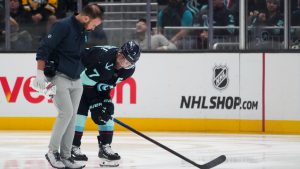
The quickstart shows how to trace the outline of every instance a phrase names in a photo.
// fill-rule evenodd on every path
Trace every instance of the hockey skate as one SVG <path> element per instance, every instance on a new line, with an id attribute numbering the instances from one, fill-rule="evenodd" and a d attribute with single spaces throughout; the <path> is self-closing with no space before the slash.
<path id="1" fill-rule="evenodd" d="M 98 156 L 100 159 L 100 166 L 111 167 L 115 167 L 119 166 L 119 162 L 121 158 L 118 154 L 118 153 L 113 152 L 113 150 L 112 150 L 110 145 L 108 144 L 102 145 L 100 142 L 99 147 L 99 151 Z"/>
<path id="2" fill-rule="evenodd" d="M 88 157 L 84 154 L 82 153 L 80 147 L 75 146 L 73 145 L 71 150 L 71 154 L 72 158 L 76 161 L 88 161 Z"/>
<path id="3" fill-rule="evenodd" d="M 62 158 L 62 161 L 65 166 L 65 169 L 81 169 L 85 167 L 85 166 L 84 164 L 80 164 L 76 162 L 71 158 L 73 157 L 68 157 L 70 158 Z"/>

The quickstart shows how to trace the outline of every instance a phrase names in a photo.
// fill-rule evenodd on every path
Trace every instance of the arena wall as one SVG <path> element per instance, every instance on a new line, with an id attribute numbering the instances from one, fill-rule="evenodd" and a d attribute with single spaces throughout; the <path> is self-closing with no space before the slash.
<path id="1" fill-rule="evenodd" d="M 116 87 L 111 94 L 115 103 L 115 117 L 139 130 L 146 131 L 171 131 L 214 132 L 232 132 L 277 133 L 300 134 L 300 58 L 298 53 L 143 53 L 138 63 L 134 76 Z M 36 68 L 35 55 L 31 53 L 2 53 L 0 65 L 0 130 L 50 130 L 57 114 L 54 106 L 51 100 L 47 100 L 29 87 L 30 80 L 35 74 Z M 88 130 L 95 130 L 98 128 L 89 119 L 86 128 Z M 123 128 L 116 125 L 116 130 L 124 130 Z"/>

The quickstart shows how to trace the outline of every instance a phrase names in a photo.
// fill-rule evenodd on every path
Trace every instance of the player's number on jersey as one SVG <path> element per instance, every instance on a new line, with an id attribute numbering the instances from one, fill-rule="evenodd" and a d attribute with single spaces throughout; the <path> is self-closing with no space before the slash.
<path id="1" fill-rule="evenodd" d="M 94 74 L 90 74 L 89 77 L 96 77 L 100 76 L 100 75 L 96 69 L 93 69 Z"/>

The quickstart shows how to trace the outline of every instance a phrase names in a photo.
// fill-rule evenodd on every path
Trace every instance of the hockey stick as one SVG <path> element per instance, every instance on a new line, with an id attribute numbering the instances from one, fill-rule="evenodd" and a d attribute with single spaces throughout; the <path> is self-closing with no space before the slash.
<path id="1" fill-rule="evenodd" d="M 202 165 L 198 164 L 184 156 L 171 149 L 164 145 L 152 139 L 138 131 L 129 126 L 115 118 L 114 117 L 114 122 L 133 132 L 138 135 L 151 142 L 164 149 L 180 158 L 193 165 L 197 167 L 197 168 L 204 169 L 209 169 L 214 167 L 222 163 L 226 160 L 226 156 L 224 155 L 222 155 L 210 161 L 209 162 Z"/>

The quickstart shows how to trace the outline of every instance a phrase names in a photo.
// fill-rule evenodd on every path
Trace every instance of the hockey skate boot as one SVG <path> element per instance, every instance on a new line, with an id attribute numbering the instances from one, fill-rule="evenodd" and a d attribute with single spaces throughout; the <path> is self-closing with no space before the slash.
<path id="1" fill-rule="evenodd" d="M 81 169 L 85 167 L 85 165 L 81 164 L 78 163 L 74 161 L 75 160 L 71 158 L 73 157 L 68 157 L 70 158 L 62 158 L 62 161 L 65 166 L 66 169 Z"/>
<path id="2" fill-rule="evenodd" d="M 82 153 L 80 147 L 76 146 L 73 145 L 71 150 L 71 154 L 72 158 L 76 161 L 88 161 L 88 157 L 84 154 Z"/>
<path id="3" fill-rule="evenodd" d="M 102 145 L 100 142 L 99 147 L 99 151 L 98 156 L 100 159 L 100 166 L 115 167 L 119 166 L 119 162 L 121 158 L 118 154 L 118 153 L 113 152 L 113 150 L 112 150 L 110 145 L 108 144 Z"/>
<path id="4" fill-rule="evenodd" d="M 60 154 L 58 152 L 54 152 L 50 151 L 46 154 L 45 155 L 45 156 L 47 160 L 53 168 L 62 169 L 66 168 L 65 167 L 65 166 L 60 157 Z"/>

